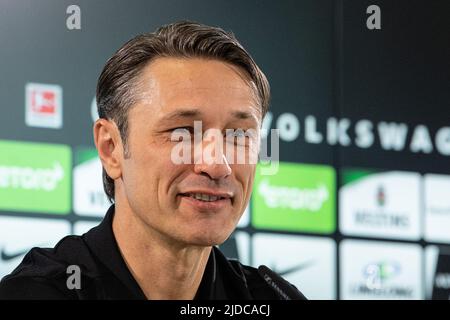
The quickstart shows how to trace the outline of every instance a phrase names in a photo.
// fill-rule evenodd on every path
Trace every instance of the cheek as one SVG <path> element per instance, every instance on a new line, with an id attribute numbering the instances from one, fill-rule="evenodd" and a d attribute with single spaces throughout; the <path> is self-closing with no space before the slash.
<path id="1" fill-rule="evenodd" d="M 123 177 L 124 183 L 129 190 L 137 195 L 145 194 L 147 196 L 156 191 L 155 184 L 159 178 L 162 170 L 158 169 L 160 165 L 159 163 L 160 159 L 156 155 L 161 153 L 145 147 L 140 148 L 133 148 L 130 154 L 130 158 L 125 160 L 124 164 Z M 134 196 L 128 193 L 132 198 Z"/>
<path id="2" fill-rule="evenodd" d="M 182 176 L 187 169 L 185 165 L 178 165 L 173 163 L 170 156 L 170 150 L 166 150 L 166 146 L 162 147 L 149 149 L 137 159 L 136 158 L 134 177 L 141 194 L 144 194 L 148 199 L 152 199 L 153 204 L 159 203 L 164 206 L 171 205 L 170 203 L 176 190 L 172 187 L 177 184 L 177 179 Z"/>
<path id="3" fill-rule="evenodd" d="M 252 189 L 254 178 L 256 165 L 236 165 L 234 169 L 236 173 L 236 178 L 242 188 L 242 201 L 245 201 L 249 199 Z"/>
<path id="4" fill-rule="evenodd" d="M 133 155 L 130 159 L 126 160 L 123 178 L 124 184 L 127 190 L 127 194 L 130 199 L 134 199 L 138 198 L 147 197 L 154 193 L 154 181 L 157 177 L 155 176 L 156 172 L 153 171 L 153 167 L 149 165 L 146 165 L 147 162 L 135 159 Z"/>

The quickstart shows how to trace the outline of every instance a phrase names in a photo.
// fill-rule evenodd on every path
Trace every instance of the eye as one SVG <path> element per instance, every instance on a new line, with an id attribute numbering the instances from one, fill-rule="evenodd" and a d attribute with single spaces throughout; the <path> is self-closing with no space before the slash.
<path id="1" fill-rule="evenodd" d="M 226 136 L 230 138 L 242 138 L 247 136 L 244 130 L 242 129 L 227 129 L 226 132 Z"/>
<path id="2" fill-rule="evenodd" d="M 193 134 L 194 132 L 194 128 L 191 126 L 186 126 L 182 127 L 176 127 L 169 130 L 171 132 L 177 131 L 185 133 L 183 132 L 190 132 L 188 133 Z"/>
<path id="3" fill-rule="evenodd" d="M 249 138 L 245 131 L 242 129 L 229 129 L 231 130 L 226 130 L 226 139 L 228 143 L 230 143 L 238 145 L 247 145 L 248 143 Z"/>

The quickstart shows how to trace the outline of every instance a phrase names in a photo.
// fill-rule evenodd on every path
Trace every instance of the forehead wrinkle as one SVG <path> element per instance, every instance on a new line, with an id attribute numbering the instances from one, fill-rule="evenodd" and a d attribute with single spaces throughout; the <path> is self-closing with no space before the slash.
<path id="1" fill-rule="evenodd" d="M 167 121 L 176 120 L 182 118 L 196 118 L 201 117 L 202 113 L 200 109 L 201 108 L 192 108 L 188 109 L 179 109 L 175 110 L 164 116 L 159 120 L 163 121 Z"/>

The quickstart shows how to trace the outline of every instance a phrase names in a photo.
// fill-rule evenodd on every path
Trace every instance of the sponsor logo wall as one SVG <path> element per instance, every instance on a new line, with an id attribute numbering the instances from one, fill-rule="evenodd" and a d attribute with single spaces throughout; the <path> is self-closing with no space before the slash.
<path id="1" fill-rule="evenodd" d="M 339 196 L 339 230 L 343 236 L 402 240 L 414 242 L 423 238 L 430 241 L 448 243 L 448 217 L 450 205 L 446 196 L 450 189 L 450 177 L 445 175 L 421 174 L 413 172 L 344 168 L 341 172 L 340 186 L 337 190 L 335 169 L 331 166 L 280 162 L 278 174 L 271 176 L 262 176 L 257 168 L 252 198 L 237 226 L 237 230 L 220 248 L 231 258 L 238 258 L 244 263 L 256 266 L 265 264 L 274 269 L 303 291 L 310 299 L 336 299 L 338 278 L 335 267 L 338 249 L 335 240 L 337 215 L 336 200 Z M 75 148 L 73 154 L 69 146 L 53 144 L 1 140 L 0 146 L 3 151 L 0 157 L 0 207 L 8 213 L 0 218 L 1 265 L 0 270 L 2 276 L 12 271 L 27 251 L 34 246 L 52 246 L 66 234 L 82 234 L 97 225 L 110 205 L 103 191 L 100 161 L 94 148 Z M 340 299 L 398 299 L 449 298 L 448 274 L 449 254 L 443 247 L 429 246 L 426 250 L 426 268 L 422 271 L 422 248 L 418 245 L 374 241 L 344 240 L 339 244 L 340 268 Z M 14 211 L 57 216 L 73 214 L 77 219 L 61 219 L 14 217 Z"/>
<path id="2" fill-rule="evenodd" d="M 450 127 L 448 121 L 450 98 L 448 75 L 448 55 L 433 54 L 449 44 L 447 32 L 441 35 L 435 30 L 450 30 L 449 19 L 432 20 L 443 25 L 438 28 L 433 24 L 410 24 L 402 6 L 390 1 L 379 0 L 379 5 L 397 18 L 385 23 L 387 29 L 370 32 L 364 26 L 357 28 L 366 12 L 363 2 L 327 1 L 265 2 L 262 6 L 255 0 L 236 3 L 231 14 L 226 3 L 201 1 L 203 16 L 196 6 L 186 6 L 176 0 L 182 10 L 175 17 L 211 22 L 210 12 L 225 12 L 211 24 L 224 26 L 243 39 L 270 80 L 273 95 L 270 109 L 262 125 L 262 139 L 271 139 L 270 129 L 279 129 L 281 161 L 276 175 L 263 175 L 257 165 L 252 196 L 236 230 L 220 248 L 230 257 L 253 266 L 264 264 L 283 275 L 311 299 L 450 299 Z M 157 3 L 161 10 L 154 11 L 153 2 L 137 1 L 128 5 L 129 23 L 105 27 L 101 22 L 88 24 L 76 33 L 46 31 L 59 30 L 54 17 L 21 19 L 36 49 L 30 50 L 26 41 L 16 42 L 22 37 L 13 22 L 18 17 L 0 14 L 0 30 L 9 30 L 3 36 L 18 47 L 0 49 L 0 64 L 6 75 L 0 89 L 2 100 L 0 122 L 0 278 L 12 271 L 32 246 L 51 247 L 68 234 L 81 234 L 98 225 L 110 205 L 103 191 L 101 163 L 92 142 L 92 124 L 98 117 L 94 95 L 99 72 L 109 56 L 130 36 L 176 19 L 163 12 L 173 12 L 164 2 Z M 85 17 L 108 16 L 110 22 L 123 19 L 120 5 L 103 7 L 84 4 L 82 10 L 92 10 Z M 417 6 L 416 15 L 435 15 L 448 12 L 437 5 Z M 248 28 L 248 22 L 259 21 L 262 14 L 272 18 L 257 28 Z M 41 12 L 53 12 L 54 2 L 41 0 Z M 243 18 L 234 12 L 246 12 Z M 13 59 L 19 51 L 21 59 Z"/>
<path id="3" fill-rule="evenodd" d="M 449 176 L 369 169 L 344 168 L 341 172 L 340 188 L 336 187 L 336 171 L 332 166 L 280 162 L 278 175 L 262 176 L 257 168 L 252 198 L 233 234 L 220 248 L 231 258 L 236 258 L 246 264 L 257 266 L 264 264 L 275 270 L 299 288 L 311 299 L 446 299 L 450 296 L 449 273 L 449 247 L 432 245 L 423 250 L 416 242 L 421 239 L 444 243 L 448 242 L 445 225 L 448 203 L 445 191 L 450 191 Z M 100 161 L 95 149 L 82 147 L 72 150 L 67 146 L 2 140 L 0 145 L 5 152 L 0 159 L 0 189 L 2 212 L 0 219 L 1 277 L 11 272 L 32 246 L 52 247 L 64 236 L 70 234 L 82 234 L 97 225 L 110 205 L 103 192 Z M 334 238 L 339 231 L 345 239 L 338 245 Z M 335 204 L 339 197 L 339 229 L 335 228 L 338 212 Z M 31 213 L 26 216 L 14 217 L 14 211 Z M 402 240 L 406 243 L 380 241 L 380 239 Z M 377 240 L 353 240 L 352 237 L 373 238 Z M 335 273 L 338 253 L 340 274 Z M 56 217 L 69 216 L 64 219 L 51 219 L 52 214 Z M 444 191 L 435 193 L 430 192 L 430 188 Z M 42 214 L 34 219 L 33 214 Z"/>

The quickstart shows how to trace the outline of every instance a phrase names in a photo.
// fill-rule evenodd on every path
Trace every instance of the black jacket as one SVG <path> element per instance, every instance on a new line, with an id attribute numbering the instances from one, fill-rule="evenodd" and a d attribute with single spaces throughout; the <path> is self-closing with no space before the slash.
<path id="1" fill-rule="evenodd" d="M 128 269 L 119 251 L 112 229 L 112 222 L 114 214 L 114 206 L 111 206 L 101 224 L 81 236 L 68 236 L 64 238 L 52 249 L 34 248 L 28 252 L 21 263 L 11 274 L 4 277 L 0 283 L 0 299 L 147 299 Z M 227 259 L 218 248 L 213 247 L 199 288 L 195 299 L 276 299 L 287 298 L 277 285 L 270 281 L 266 281 L 259 273 L 257 269 L 242 265 L 238 261 Z M 78 265 L 81 271 L 80 289 L 69 289 L 67 285 L 68 277 L 73 274 L 67 270 L 69 265 Z M 305 298 L 293 285 L 282 279 L 277 282 L 280 286 L 296 291 L 295 298 Z"/>

